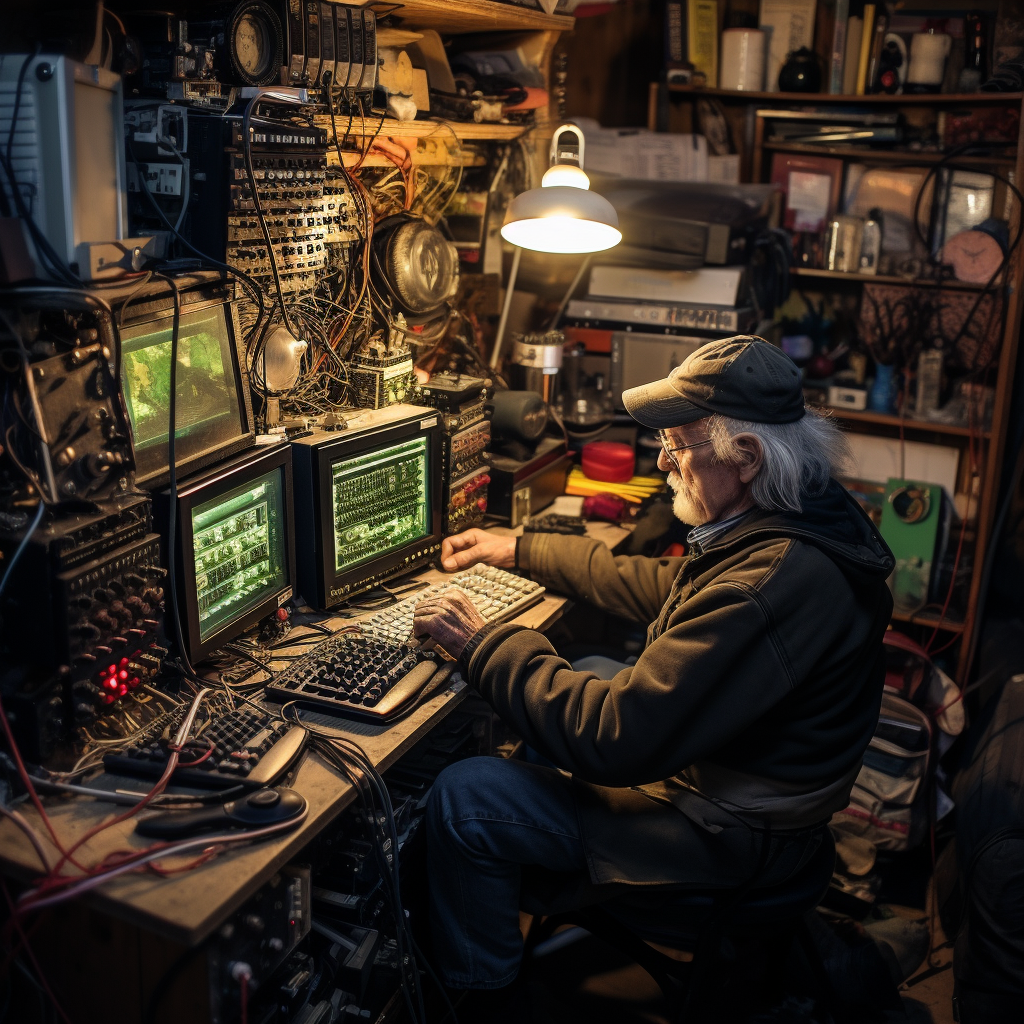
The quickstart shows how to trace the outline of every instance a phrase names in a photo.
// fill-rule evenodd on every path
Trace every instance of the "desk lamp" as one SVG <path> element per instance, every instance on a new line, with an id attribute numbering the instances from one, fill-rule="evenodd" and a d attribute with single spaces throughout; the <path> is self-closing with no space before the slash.
<path id="1" fill-rule="evenodd" d="M 513 292 L 518 272 L 522 249 L 553 253 L 578 254 L 598 252 L 615 246 L 621 239 L 616 211 L 606 198 L 589 190 L 590 182 L 584 171 L 584 135 L 575 124 L 562 124 L 554 131 L 550 149 L 550 166 L 543 176 L 541 187 L 529 190 L 515 197 L 508 206 L 501 231 L 502 237 L 516 247 L 501 316 L 490 361 L 491 368 L 497 368 Z"/>

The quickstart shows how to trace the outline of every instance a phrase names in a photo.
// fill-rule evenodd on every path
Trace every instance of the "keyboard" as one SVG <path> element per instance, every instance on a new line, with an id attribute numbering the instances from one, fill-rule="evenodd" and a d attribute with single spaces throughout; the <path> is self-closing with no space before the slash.
<path id="1" fill-rule="evenodd" d="M 412 643 L 395 644 L 363 634 L 347 633 L 326 640 L 298 659 L 266 686 L 267 697 L 283 704 L 295 701 L 344 717 L 375 722 L 387 722 L 407 712 L 439 669 L 433 654 Z"/>
<path id="2" fill-rule="evenodd" d="M 172 777 L 173 782 L 214 789 L 243 785 L 250 788 L 270 786 L 285 773 L 303 749 L 307 733 L 301 726 L 283 722 L 272 714 L 247 707 L 225 713 L 217 714 L 207 721 L 196 723 L 180 755 L 179 764 Z M 170 755 L 168 745 L 173 742 L 185 713 L 184 709 L 168 720 L 162 720 L 125 750 L 104 755 L 104 768 L 111 773 L 150 777 L 162 776 Z M 214 753 L 191 768 L 186 762 L 197 761 L 212 749 Z"/>
<path id="3" fill-rule="evenodd" d="M 342 717 L 384 723 L 404 715 L 418 703 L 419 698 L 447 679 L 432 653 L 412 638 L 413 613 L 417 602 L 458 588 L 466 594 L 488 622 L 512 618 L 541 599 L 544 587 L 503 570 L 480 565 L 423 589 L 372 616 L 358 625 L 360 632 L 348 632 L 325 640 L 293 663 L 266 686 L 267 696 L 283 704 L 294 700 Z"/>
<path id="4" fill-rule="evenodd" d="M 423 589 L 376 614 L 361 624 L 363 630 L 371 636 L 398 644 L 407 643 L 412 633 L 414 609 L 420 601 L 449 592 L 454 588 L 462 590 L 469 598 L 486 621 L 500 621 L 513 618 L 542 599 L 545 587 L 501 569 L 483 565 L 478 565 Z"/>

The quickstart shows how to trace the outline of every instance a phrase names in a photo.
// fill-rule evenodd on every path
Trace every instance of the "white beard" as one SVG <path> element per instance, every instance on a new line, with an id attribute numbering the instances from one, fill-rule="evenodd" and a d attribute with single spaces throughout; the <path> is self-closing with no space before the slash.
<path id="1" fill-rule="evenodd" d="M 673 502 L 673 512 L 677 518 L 685 524 L 694 527 L 704 525 L 708 520 L 706 511 L 700 508 L 691 498 L 679 477 L 675 473 L 670 473 L 667 479 L 668 484 L 674 493 Z"/>

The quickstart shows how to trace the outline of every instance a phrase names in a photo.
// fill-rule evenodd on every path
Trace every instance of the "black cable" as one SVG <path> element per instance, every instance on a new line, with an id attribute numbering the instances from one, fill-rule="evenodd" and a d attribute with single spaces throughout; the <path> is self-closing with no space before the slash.
<path id="1" fill-rule="evenodd" d="M 2 595 L 17 563 L 42 519 L 45 509 L 45 502 L 40 499 L 37 511 L 28 529 L 8 563 L 3 576 L 0 580 L 0 595 Z"/>
<path id="2" fill-rule="evenodd" d="M 373 845 L 381 875 L 389 894 L 395 925 L 403 993 L 412 1021 L 425 1021 L 425 1013 L 412 939 L 406 932 L 406 919 L 401 903 L 398 850 L 398 837 L 393 808 L 386 784 L 364 751 L 357 744 L 342 737 L 324 734 L 299 719 L 295 702 L 290 702 L 281 708 L 282 717 L 303 725 L 311 735 L 313 748 L 348 779 L 358 794 L 371 826 L 371 832 L 379 837 Z M 288 717 L 287 710 L 291 706 L 296 712 L 294 720 Z"/>
<path id="3" fill-rule="evenodd" d="M 176 556 L 177 534 L 177 507 L 178 495 L 175 446 L 177 426 L 176 413 L 176 392 L 181 300 L 177 281 L 168 275 L 158 273 L 154 275 L 168 282 L 172 290 L 173 304 L 172 329 L 170 351 L 168 406 L 168 437 L 169 493 L 167 554 L 169 572 L 168 576 L 172 611 L 172 619 L 178 647 L 178 655 L 187 672 L 195 679 L 199 679 L 190 661 L 178 603 L 178 586 Z"/>
<path id="4" fill-rule="evenodd" d="M 291 325 L 285 304 L 281 279 L 273 243 L 260 198 L 253 166 L 250 129 L 252 111 L 261 98 L 261 93 L 257 93 L 246 106 L 242 119 L 243 155 L 252 195 L 253 205 L 267 248 L 267 253 L 273 277 L 283 323 L 287 331 L 294 337 L 298 337 Z"/>
<path id="5" fill-rule="evenodd" d="M 147 184 L 139 162 L 135 155 L 130 136 L 125 141 L 131 161 L 137 168 L 140 185 L 143 192 L 167 229 L 172 233 L 180 244 L 198 259 L 236 278 L 248 286 L 256 300 L 258 310 L 256 323 L 249 333 L 250 341 L 266 315 L 265 295 L 260 285 L 248 274 L 199 250 L 173 226 L 160 207 Z M 181 161 L 184 174 L 184 160 Z"/>

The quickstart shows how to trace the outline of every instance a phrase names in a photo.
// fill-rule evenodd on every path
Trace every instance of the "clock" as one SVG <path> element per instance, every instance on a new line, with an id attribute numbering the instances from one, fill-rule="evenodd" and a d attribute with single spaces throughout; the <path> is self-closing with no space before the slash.
<path id="1" fill-rule="evenodd" d="M 955 278 L 966 283 L 987 284 L 1000 267 L 1004 259 L 1004 251 L 997 239 L 984 230 L 972 229 L 959 232 L 947 241 L 941 251 L 941 263 L 952 265 Z"/>
<path id="2" fill-rule="evenodd" d="M 283 61 L 283 34 L 279 18 L 272 6 L 264 0 L 245 0 L 234 9 L 227 25 L 226 40 L 232 69 L 241 81 L 252 86 L 263 86 L 277 83 L 280 79 L 281 68 Z"/>

